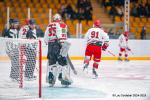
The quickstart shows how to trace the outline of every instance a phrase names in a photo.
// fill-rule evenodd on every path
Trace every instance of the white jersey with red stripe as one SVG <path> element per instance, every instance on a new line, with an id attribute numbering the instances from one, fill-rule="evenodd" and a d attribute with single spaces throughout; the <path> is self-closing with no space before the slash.
<path id="1" fill-rule="evenodd" d="M 87 42 L 87 44 L 95 43 L 98 42 L 102 42 L 102 44 L 105 42 L 109 42 L 109 37 L 106 32 L 103 32 L 105 31 L 100 28 L 96 28 L 92 27 L 94 28 L 90 28 L 87 32 L 85 36 L 85 38 Z"/>
<path id="2" fill-rule="evenodd" d="M 128 48 L 128 37 L 127 37 L 122 34 L 119 36 L 119 47 L 122 48 Z"/>
<path id="3" fill-rule="evenodd" d="M 23 25 L 19 31 L 19 38 L 21 38 L 25 39 L 28 31 L 29 30 L 29 26 L 28 25 L 24 25 L 24 27 Z"/>
<path id="4" fill-rule="evenodd" d="M 66 41 L 67 37 L 67 33 L 68 29 L 67 31 L 67 25 L 65 23 L 61 22 L 53 22 L 49 24 L 46 29 L 45 33 L 44 40 L 46 43 L 50 42 L 54 42 L 57 38 L 58 40 L 59 38 L 60 42 Z"/>

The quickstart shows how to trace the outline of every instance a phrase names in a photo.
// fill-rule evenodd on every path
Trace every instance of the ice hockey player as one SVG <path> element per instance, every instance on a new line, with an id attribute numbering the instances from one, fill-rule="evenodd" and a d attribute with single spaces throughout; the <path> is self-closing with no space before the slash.
<path id="1" fill-rule="evenodd" d="M 119 48 L 120 50 L 118 60 L 120 61 L 124 60 L 122 58 L 122 53 L 125 53 L 124 57 L 125 55 L 125 61 L 129 61 L 128 56 L 128 51 L 132 51 L 131 50 L 128 45 L 128 33 L 126 30 L 124 33 L 119 36 Z"/>
<path id="2" fill-rule="evenodd" d="M 5 31 L 4 36 L 4 37 L 13 38 L 18 38 L 18 34 L 19 20 L 17 19 L 11 19 L 9 20 L 10 28 L 9 29 Z"/>
<path id="3" fill-rule="evenodd" d="M 51 86 L 55 86 L 53 85 L 55 84 L 57 77 L 60 82 L 61 80 L 61 84 L 64 86 L 68 86 L 71 85 L 72 81 L 69 74 L 69 70 L 68 69 L 66 55 L 67 57 L 68 49 L 70 44 L 67 41 L 67 26 L 62 20 L 60 15 L 59 14 L 55 14 L 53 17 L 53 22 L 48 25 L 46 30 L 45 33 L 44 39 L 46 44 L 48 44 L 48 56 L 47 54 L 48 62 L 48 66 L 47 71 L 46 80 L 49 84 Z"/>
<path id="4" fill-rule="evenodd" d="M 25 46 L 25 54 L 27 61 L 26 59 L 25 70 L 25 79 L 28 80 L 32 80 L 36 79 L 36 75 L 35 77 L 34 72 L 36 65 L 36 56 L 37 48 L 37 44 L 33 43 L 32 44 L 26 45 Z M 22 33 L 22 38 L 31 39 L 37 39 L 38 35 L 37 37 L 36 24 L 34 19 L 31 19 L 26 21 L 28 25 L 27 25 L 23 27 L 24 29 L 22 31 L 23 35 Z M 21 31 L 20 29 L 20 33 L 21 35 Z"/>
<path id="5" fill-rule="evenodd" d="M 27 37 L 26 38 L 27 32 L 28 32 L 30 28 L 29 27 L 29 19 L 26 19 L 25 22 L 26 23 L 22 26 L 21 27 L 19 31 L 19 38 L 26 39 Z"/>
<path id="6" fill-rule="evenodd" d="M 6 44 L 6 52 L 9 57 L 11 61 L 11 65 L 10 78 L 15 81 L 19 81 L 19 54 L 18 45 L 17 45 L 14 43 L 7 41 Z M 17 19 L 10 19 L 9 21 L 10 27 L 6 32 L 4 35 L 4 37 L 11 38 L 18 38 L 18 29 L 17 31 L 19 24 L 19 20 Z"/>
<path id="7" fill-rule="evenodd" d="M 98 71 L 99 62 L 101 61 L 101 57 L 102 51 L 103 50 L 105 51 L 107 48 L 109 44 L 108 45 L 109 39 L 109 37 L 106 32 L 103 31 L 103 29 L 101 29 L 101 24 L 100 20 L 95 20 L 97 21 L 94 21 L 93 27 L 88 30 L 85 36 L 86 42 L 87 42 L 87 46 L 85 52 L 84 65 L 83 69 L 84 71 L 87 67 L 88 69 L 88 66 L 93 55 L 93 59 L 94 61 L 92 70 L 93 78 L 97 78 L 98 76 L 97 69 Z"/>

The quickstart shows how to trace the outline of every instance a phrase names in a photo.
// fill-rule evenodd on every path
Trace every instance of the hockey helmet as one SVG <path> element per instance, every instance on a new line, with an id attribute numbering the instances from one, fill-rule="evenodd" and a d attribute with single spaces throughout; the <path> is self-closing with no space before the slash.
<path id="1" fill-rule="evenodd" d="M 28 25 L 29 23 L 29 19 L 25 19 L 25 24 Z"/>
<path id="2" fill-rule="evenodd" d="M 9 24 L 12 24 L 13 23 L 13 19 L 9 19 Z"/>
<path id="3" fill-rule="evenodd" d="M 53 21 L 61 21 L 62 19 L 60 15 L 60 13 L 59 15 L 58 13 L 53 16 Z"/>
<path id="4" fill-rule="evenodd" d="M 17 19 L 13 19 L 13 24 L 19 24 L 19 20 Z"/>
<path id="5" fill-rule="evenodd" d="M 127 31 L 126 30 L 123 34 L 125 34 L 123 35 L 127 37 L 129 32 Z"/>
<path id="6" fill-rule="evenodd" d="M 30 25 L 34 25 L 35 24 L 35 20 L 34 19 L 30 19 L 29 22 Z"/>
<path id="7" fill-rule="evenodd" d="M 97 27 L 101 27 L 101 23 L 100 20 L 95 20 L 94 23 L 94 25 L 92 26 Z"/>

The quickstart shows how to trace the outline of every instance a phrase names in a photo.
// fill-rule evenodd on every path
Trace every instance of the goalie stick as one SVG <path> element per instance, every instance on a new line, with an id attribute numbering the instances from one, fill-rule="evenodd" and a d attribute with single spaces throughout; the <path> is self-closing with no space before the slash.
<path id="1" fill-rule="evenodd" d="M 75 68 L 70 59 L 68 55 L 67 56 L 67 61 L 74 74 L 77 75 L 77 72 Z"/>

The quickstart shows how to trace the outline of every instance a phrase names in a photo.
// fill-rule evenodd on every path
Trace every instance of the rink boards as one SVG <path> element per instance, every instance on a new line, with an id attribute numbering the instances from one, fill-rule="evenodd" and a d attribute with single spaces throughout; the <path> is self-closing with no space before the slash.
<path id="1" fill-rule="evenodd" d="M 150 60 L 150 40 L 129 40 L 129 47 L 131 48 L 131 52 L 129 52 L 129 59 L 132 60 Z M 69 51 L 69 55 L 72 61 L 73 60 L 83 60 L 84 58 L 84 54 L 86 46 L 86 43 L 84 39 L 68 39 L 71 44 L 70 50 Z M 119 47 L 118 45 L 119 41 L 117 40 L 110 40 L 110 43 L 108 48 L 107 51 L 103 51 L 102 58 L 102 60 L 117 60 L 118 55 L 119 51 Z M 0 54 L 0 58 L 1 62 L 3 60 L 8 60 L 8 58 L 5 52 L 5 46 L 2 42 L 0 45 L 1 49 Z M 42 41 L 42 56 L 43 60 L 46 60 L 47 52 L 47 44 L 46 46 L 43 40 L 44 39 L 41 39 Z M 110 51 L 111 53 L 107 52 Z"/>

